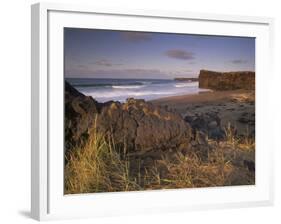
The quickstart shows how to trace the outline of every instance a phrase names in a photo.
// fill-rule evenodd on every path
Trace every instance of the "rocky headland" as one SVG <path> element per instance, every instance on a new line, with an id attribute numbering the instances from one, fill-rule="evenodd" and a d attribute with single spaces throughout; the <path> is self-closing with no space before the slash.
<path id="1" fill-rule="evenodd" d="M 215 90 L 234 90 L 239 89 L 250 90 L 254 90 L 255 88 L 255 72 L 248 71 L 232 72 L 219 72 L 204 70 L 200 70 L 199 79 L 199 87 L 202 88 L 210 89 Z"/>

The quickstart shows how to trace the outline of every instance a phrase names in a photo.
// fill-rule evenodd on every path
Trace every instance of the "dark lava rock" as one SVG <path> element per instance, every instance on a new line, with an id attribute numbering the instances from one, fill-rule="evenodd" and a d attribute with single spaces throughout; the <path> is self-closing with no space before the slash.
<path id="1" fill-rule="evenodd" d="M 247 166 L 247 169 L 251 172 L 255 172 L 255 162 L 254 161 L 244 160 L 243 163 L 246 168 Z"/>
<path id="2" fill-rule="evenodd" d="M 242 113 L 240 117 L 238 119 L 239 122 L 245 124 L 251 125 L 255 125 L 255 114 L 250 114 L 252 113 L 243 112 L 245 113 Z"/>
<path id="3" fill-rule="evenodd" d="M 73 148 L 83 146 L 88 139 L 89 135 L 89 130 L 92 126 L 94 121 L 94 115 L 97 113 L 101 106 L 99 103 L 90 97 L 88 97 L 79 92 L 69 84 L 65 81 L 65 122 L 64 126 L 65 130 L 65 149 L 66 151 Z"/>
<path id="4" fill-rule="evenodd" d="M 65 81 L 65 150 L 69 150 L 83 145 L 90 138 L 91 132 L 94 128 L 115 143 L 115 147 L 126 151 L 125 153 L 131 152 L 157 150 L 176 149 L 181 145 L 187 144 L 191 141 L 192 135 L 192 130 L 189 124 L 183 120 L 178 113 L 169 111 L 165 108 L 157 106 L 143 100 L 129 99 L 124 103 L 115 102 L 99 103 L 92 98 L 84 95 L 79 92 Z"/>
<path id="5" fill-rule="evenodd" d="M 150 157 L 145 157 L 143 161 L 143 166 L 146 167 L 152 167 L 154 164 L 154 160 Z"/>
<path id="6" fill-rule="evenodd" d="M 98 116 L 97 125 L 98 130 L 107 134 L 111 134 L 116 144 L 122 147 L 126 147 L 128 151 L 147 151 L 159 149 L 175 148 L 184 143 L 190 141 L 191 135 L 191 128 L 188 123 L 184 122 L 180 115 L 174 112 L 167 111 L 166 109 L 154 105 L 143 100 L 129 99 L 123 104 L 116 102 L 110 104 L 110 105 L 103 107 Z"/>
<path id="7" fill-rule="evenodd" d="M 208 135 L 209 138 L 219 140 L 224 138 L 225 136 L 225 134 L 222 128 L 221 127 L 221 123 L 220 119 L 217 114 L 218 113 L 209 112 L 211 113 L 193 115 L 189 115 L 184 118 L 184 120 L 190 124 L 194 131 L 194 132 L 197 131 L 203 132 L 204 134 Z"/>

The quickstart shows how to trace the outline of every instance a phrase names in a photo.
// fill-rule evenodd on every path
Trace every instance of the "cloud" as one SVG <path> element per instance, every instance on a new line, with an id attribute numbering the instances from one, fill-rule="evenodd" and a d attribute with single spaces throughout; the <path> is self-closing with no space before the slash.
<path id="1" fill-rule="evenodd" d="M 194 59 L 194 53 L 192 52 L 187 51 L 179 49 L 173 49 L 166 51 L 165 54 L 166 55 L 169 57 L 182 60 L 190 60 Z"/>
<path id="2" fill-rule="evenodd" d="M 135 42 L 148 41 L 152 39 L 152 34 L 148 33 L 140 32 L 121 32 L 121 36 L 124 40 L 132 42 Z"/>
<path id="3" fill-rule="evenodd" d="M 119 66 L 123 64 L 119 63 L 113 63 L 105 59 L 101 59 L 96 61 L 93 63 L 93 64 L 101 66 L 109 67 L 114 66 Z"/>
<path id="4" fill-rule="evenodd" d="M 230 63 L 235 64 L 245 64 L 249 61 L 246 60 L 236 59 L 235 60 L 231 60 Z"/>

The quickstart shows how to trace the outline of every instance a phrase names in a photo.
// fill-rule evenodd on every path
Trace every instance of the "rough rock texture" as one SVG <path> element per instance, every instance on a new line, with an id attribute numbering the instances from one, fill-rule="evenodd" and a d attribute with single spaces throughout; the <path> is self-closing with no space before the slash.
<path id="1" fill-rule="evenodd" d="M 221 126 L 221 121 L 217 114 L 212 112 L 208 112 L 204 114 L 188 115 L 184 117 L 185 121 L 189 123 L 193 129 L 194 131 L 198 131 L 202 132 L 207 135 L 208 135 L 209 138 L 219 140 L 223 139 L 225 136 L 225 134 L 223 129 Z"/>
<path id="2" fill-rule="evenodd" d="M 173 148 L 190 141 L 191 135 L 191 127 L 183 120 L 179 114 L 170 112 L 165 109 L 144 101 L 144 100 L 129 99 L 124 103 L 113 102 L 108 105 L 103 107 L 97 119 L 97 128 L 104 133 L 113 134 L 113 139 L 115 140 L 115 144 L 125 146 L 128 151 L 147 151 L 155 149 Z"/>
<path id="3" fill-rule="evenodd" d="M 192 133 L 190 125 L 182 119 L 180 115 L 174 112 L 171 112 L 166 109 L 141 100 L 129 99 L 124 103 L 115 102 L 99 103 L 92 98 L 85 96 L 79 92 L 66 82 L 65 87 L 65 150 L 69 150 L 77 146 L 81 146 L 89 137 L 90 132 L 95 128 L 109 138 L 113 139 L 116 146 L 120 148 L 124 149 L 128 152 L 174 149 L 188 145 L 192 137 Z"/>
<path id="4" fill-rule="evenodd" d="M 83 146 L 87 139 L 88 139 L 90 128 L 93 124 L 94 120 L 94 116 L 98 111 L 102 105 L 100 104 L 92 98 L 86 96 L 79 92 L 69 84 L 65 81 L 65 149 L 66 151 L 75 147 L 79 146 Z"/>
<path id="5" fill-rule="evenodd" d="M 255 88 L 255 72 L 246 71 L 236 72 L 226 72 L 224 73 L 205 70 L 200 70 L 199 79 L 199 86 L 200 88 L 204 88 L 216 90 L 230 90 L 241 89 L 254 90 Z"/>

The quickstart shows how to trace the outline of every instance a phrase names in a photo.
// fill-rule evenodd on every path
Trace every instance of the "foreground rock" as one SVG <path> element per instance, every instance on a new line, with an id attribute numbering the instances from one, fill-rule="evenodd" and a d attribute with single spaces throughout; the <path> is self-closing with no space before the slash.
<path id="1" fill-rule="evenodd" d="M 191 127 L 183 120 L 179 114 L 170 112 L 165 109 L 146 102 L 143 100 L 128 99 L 127 102 L 122 104 L 117 102 L 113 102 L 102 108 L 97 120 L 97 129 L 103 133 L 112 134 L 116 145 L 125 146 L 126 151 L 148 151 L 158 149 L 166 149 L 179 147 L 181 144 L 188 143 L 191 137 Z"/>
<path id="2" fill-rule="evenodd" d="M 182 119 L 178 113 L 171 112 L 164 108 L 148 103 L 143 100 L 128 99 L 126 103 L 113 102 L 99 103 L 92 98 L 84 95 L 80 93 L 66 82 L 65 87 L 65 150 L 70 150 L 78 146 L 82 146 L 88 139 L 91 132 L 95 129 L 104 134 L 109 140 L 114 141 L 115 146 L 128 152 L 175 149 L 182 148 L 188 146 L 192 138 L 192 131 L 190 125 Z"/>
<path id="3" fill-rule="evenodd" d="M 67 151 L 73 148 L 83 146 L 88 139 L 89 135 L 90 128 L 94 122 L 94 114 L 98 113 L 98 112 L 102 105 L 100 104 L 91 97 L 88 97 L 79 92 L 69 84 L 65 81 L 65 141 L 65 150 Z"/>
<path id="4" fill-rule="evenodd" d="M 192 114 L 185 116 L 185 122 L 186 120 L 190 124 L 194 131 L 200 131 L 207 135 L 210 138 L 218 140 L 222 140 L 225 136 L 225 132 L 221 126 L 221 120 L 217 114 L 218 113 L 210 112 L 205 112 L 207 113 L 193 114 Z"/>
<path id="5" fill-rule="evenodd" d="M 200 88 L 204 88 L 216 90 L 234 90 L 238 89 L 253 90 L 255 89 L 255 72 L 244 71 L 238 72 L 224 72 L 226 73 L 211 71 L 205 70 L 201 70 L 199 76 L 199 86 Z"/>

